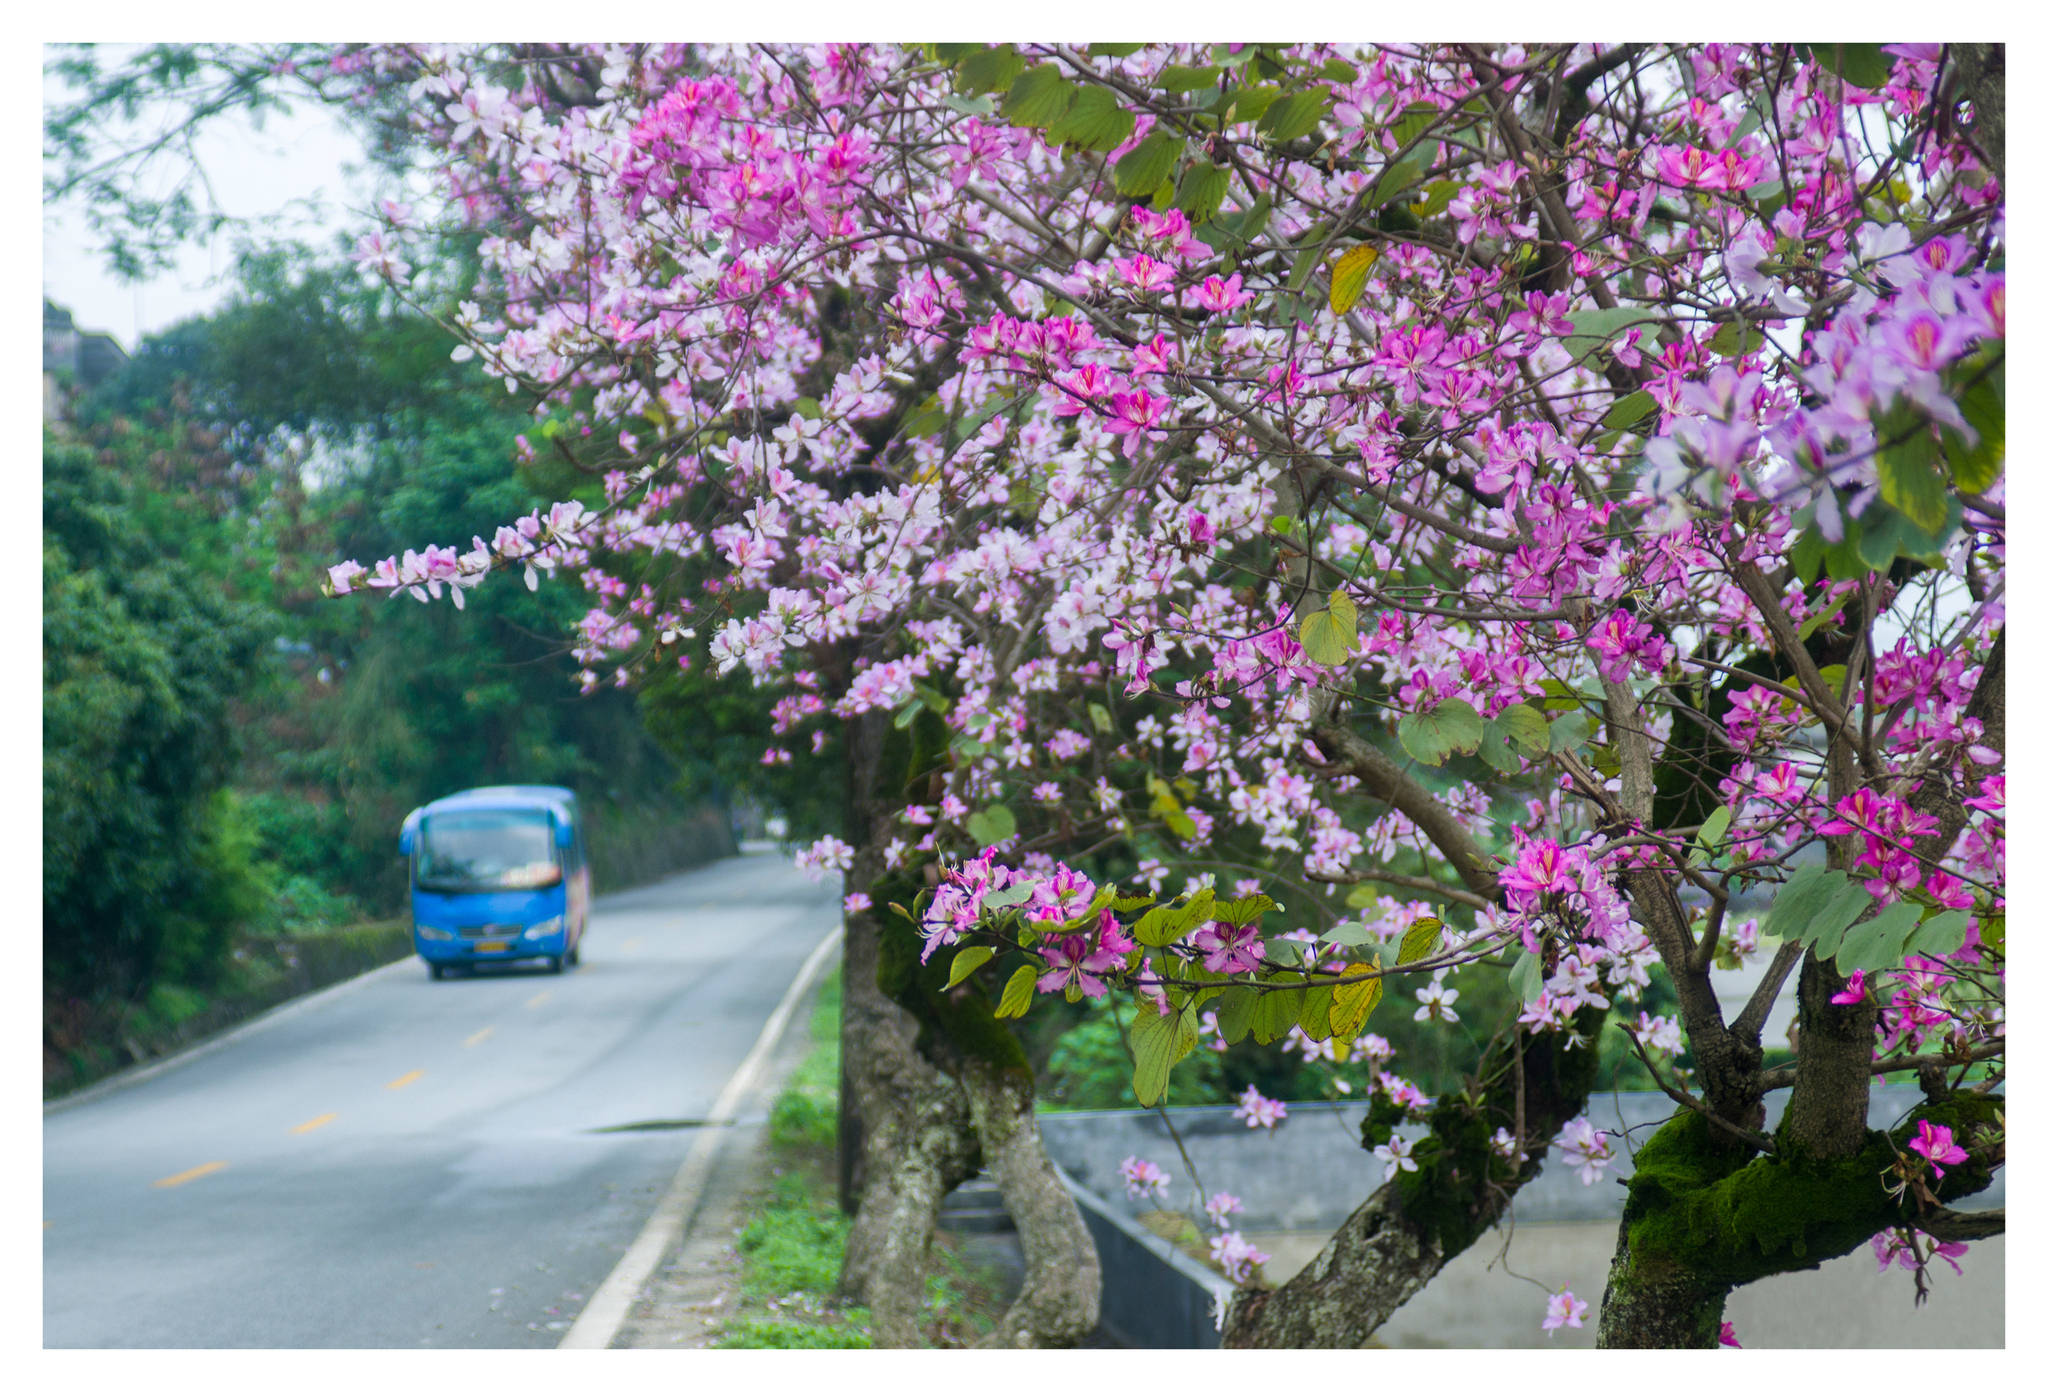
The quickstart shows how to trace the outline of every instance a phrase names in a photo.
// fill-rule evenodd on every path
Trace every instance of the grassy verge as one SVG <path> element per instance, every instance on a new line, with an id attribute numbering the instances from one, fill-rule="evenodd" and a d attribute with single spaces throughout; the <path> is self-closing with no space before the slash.
<path id="1" fill-rule="evenodd" d="M 138 1002 L 126 1003 L 44 1000 L 44 1097 L 46 1101 L 97 1082 L 129 1066 L 169 1054 L 295 998 L 412 954 L 411 930 L 404 919 L 389 919 L 341 928 L 288 935 L 248 937 L 235 948 L 216 985 L 202 990 L 160 983 Z"/>
<path id="2" fill-rule="evenodd" d="M 750 1218 L 737 1241 L 743 1276 L 734 1313 L 724 1320 L 717 1348 L 873 1348 L 866 1310 L 840 1304 L 833 1295 L 843 1258 L 849 1221 L 838 1209 L 836 1175 L 838 1078 L 839 978 L 836 972 L 824 982 L 810 1021 L 812 1047 L 774 1104 L 769 1120 L 768 1173 L 746 1203 Z M 952 1235 L 941 1232 L 935 1245 L 940 1270 L 927 1281 L 924 1333 L 928 1347 L 959 1347 L 974 1342 L 991 1328 L 1002 1307 L 991 1282 L 961 1259 Z"/>

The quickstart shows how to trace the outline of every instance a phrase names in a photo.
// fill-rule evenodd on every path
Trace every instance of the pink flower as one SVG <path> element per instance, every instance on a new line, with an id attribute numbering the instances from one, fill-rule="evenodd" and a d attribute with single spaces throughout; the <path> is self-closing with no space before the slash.
<path id="1" fill-rule="evenodd" d="M 1238 1104 L 1232 1114 L 1234 1118 L 1245 1120 L 1249 1130 L 1262 1126 L 1270 1130 L 1281 1120 L 1286 1118 L 1287 1108 L 1285 1103 L 1262 1096 L 1254 1086 L 1248 1086 L 1238 1100 Z"/>
<path id="2" fill-rule="evenodd" d="M 1127 1195 L 1134 1198 L 1148 1195 L 1161 1196 L 1170 1182 L 1170 1176 L 1154 1163 L 1139 1159 L 1133 1155 L 1121 1162 L 1119 1172 L 1125 1183 Z"/>
<path id="3" fill-rule="evenodd" d="M 872 907 L 872 902 L 870 896 L 863 892 L 857 892 L 846 895 L 843 902 L 844 911 L 848 914 L 863 913 Z"/>
<path id="4" fill-rule="evenodd" d="M 1242 1206 L 1241 1201 L 1237 1196 L 1220 1191 L 1208 1198 L 1204 1208 L 1212 1220 L 1225 1228 L 1229 1227 L 1229 1214 L 1241 1212 Z"/>
<path id="5" fill-rule="evenodd" d="M 1583 1327 L 1583 1316 L 1589 1308 L 1588 1304 L 1574 1296 L 1568 1286 L 1550 1297 L 1545 1318 L 1541 1327 L 1554 1335 L 1556 1329 L 1567 1326 L 1575 1328 Z"/>
<path id="6" fill-rule="evenodd" d="M 1264 957 L 1265 951 L 1256 927 L 1250 924 L 1236 925 L 1212 922 L 1196 933 L 1190 940 L 1191 946 L 1204 954 L 1204 964 L 1207 969 L 1234 975 L 1255 970 Z"/>
<path id="7" fill-rule="evenodd" d="M 1262 1253 L 1237 1231 L 1228 1231 L 1210 1240 L 1210 1256 L 1229 1280 L 1241 1283 L 1249 1273 L 1250 1267 L 1262 1264 L 1269 1259 L 1269 1254 Z"/>
<path id="8" fill-rule="evenodd" d="M 1937 1177 L 1945 1177 L 1943 1162 L 1952 1164 L 1968 1162 L 1968 1152 L 1955 1144 L 1950 1128 L 1921 1120 L 1918 1124 L 1918 1135 L 1909 1144 L 1909 1148 L 1926 1158 Z"/>
<path id="9" fill-rule="evenodd" d="M 1860 969 L 1853 971 L 1845 990 L 1832 995 L 1829 1003 L 1837 1005 L 1851 1005 L 1860 1003 L 1866 999 L 1864 984 L 1865 972 Z"/>
<path id="10" fill-rule="evenodd" d="M 1719 1343 L 1723 1346 L 1741 1348 L 1742 1346 L 1736 1337 L 1732 1322 L 1723 1321 L 1719 1335 Z"/>

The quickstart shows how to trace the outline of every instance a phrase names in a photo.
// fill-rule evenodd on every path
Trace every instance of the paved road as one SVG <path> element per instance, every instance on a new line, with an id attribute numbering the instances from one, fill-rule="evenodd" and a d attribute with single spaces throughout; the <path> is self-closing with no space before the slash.
<path id="1" fill-rule="evenodd" d="M 559 977 L 526 970 L 432 984 L 418 960 L 388 968 L 159 1075 L 58 1109 L 44 1117 L 44 1340 L 47 1347 L 552 1347 L 653 1210 L 694 1134 L 689 1128 L 606 1129 L 703 1117 L 810 951 L 837 921 L 836 878 L 814 887 L 776 854 L 753 854 L 595 901 L 581 967 Z"/>

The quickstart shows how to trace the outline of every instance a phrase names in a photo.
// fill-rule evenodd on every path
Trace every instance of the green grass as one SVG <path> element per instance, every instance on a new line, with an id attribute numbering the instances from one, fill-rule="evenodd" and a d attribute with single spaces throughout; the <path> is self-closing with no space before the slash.
<path id="1" fill-rule="evenodd" d="M 841 1306 L 833 1297 L 843 1259 L 850 1222 L 839 1210 L 837 1199 L 837 1149 L 840 980 L 836 972 L 822 984 L 810 1021 L 812 1047 L 770 1110 L 768 1151 L 772 1172 L 751 1198 L 749 1219 L 736 1244 L 743 1268 L 739 1299 L 715 1346 L 722 1348 L 872 1348 L 865 1309 Z M 927 1282 L 925 1333 L 932 1346 L 956 1346 L 973 1341 L 992 1328 L 1001 1303 L 949 1245 L 950 1235 L 941 1232 L 935 1245 L 939 1268 Z"/>

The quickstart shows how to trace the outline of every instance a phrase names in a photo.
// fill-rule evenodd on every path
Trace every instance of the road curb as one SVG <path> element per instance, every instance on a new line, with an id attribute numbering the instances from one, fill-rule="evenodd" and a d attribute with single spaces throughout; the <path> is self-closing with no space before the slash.
<path id="1" fill-rule="evenodd" d="M 837 925 L 809 954 L 755 1043 L 721 1091 L 675 1177 L 649 1220 L 596 1291 L 557 1347 L 563 1349 L 607 1349 L 629 1315 L 645 1283 L 669 1247 L 688 1230 L 701 1203 L 705 1185 L 725 1136 L 726 1126 L 773 1053 L 798 1004 L 825 969 L 844 932 Z"/>
<path id="2" fill-rule="evenodd" d="M 43 1103 L 44 1117 L 145 1081 L 225 1047 L 250 1034 L 259 1032 L 333 997 L 360 988 L 374 978 L 417 965 L 418 957 L 410 952 L 405 957 L 283 1002 L 237 1025 L 142 1066 L 124 1070 L 87 1087 Z"/>

